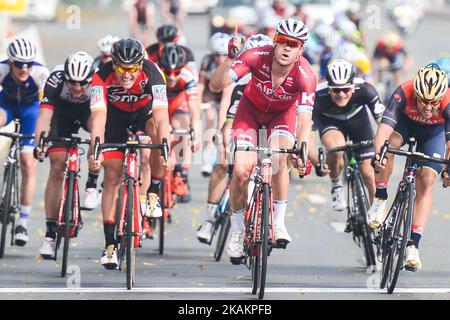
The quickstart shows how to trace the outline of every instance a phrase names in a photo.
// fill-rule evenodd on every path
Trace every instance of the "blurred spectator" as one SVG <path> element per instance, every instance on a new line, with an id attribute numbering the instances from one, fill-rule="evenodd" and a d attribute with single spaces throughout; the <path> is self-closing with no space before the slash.
<path id="1" fill-rule="evenodd" d="M 308 18 L 304 11 L 303 10 L 303 4 L 301 3 L 297 3 L 295 6 L 295 12 L 292 17 L 302 21 L 307 25 L 308 25 Z"/>
<path id="2" fill-rule="evenodd" d="M 182 0 L 159 0 L 158 3 L 162 16 L 163 20 L 165 24 L 171 24 L 177 27 L 179 31 L 183 31 L 184 24 L 184 20 L 187 14 L 186 9 Z"/>
<path id="3" fill-rule="evenodd" d="M 153 40 L 153 23 L 155 8 L 154 3 L 150 1 L 144 0 L 137 0 L 132 8 L 130 12 L 130 36 L 142 42 L 144 46 L 148 46 Z"/>

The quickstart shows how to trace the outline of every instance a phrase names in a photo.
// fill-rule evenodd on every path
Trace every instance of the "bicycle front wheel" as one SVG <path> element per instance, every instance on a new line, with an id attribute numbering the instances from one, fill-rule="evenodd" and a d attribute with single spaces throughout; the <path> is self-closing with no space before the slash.
<path id="1" fill-rule="evenodd" d="M 215 261 L 220 261 L 222 255 L 224 250 L 225 245 L 227 241 L 229 232 L 231 225 L 230 215 L 229 208 L 229 204 L 228 202 L 225 210 L 221 215 L 220 222 L 220 229 L 219 234 L 216 245 L 216 249 L 214 253 L 214 255 Z"/>
<path id="2" fill-rule="evenodd" d="M 12 165 L 8 163 L 5 167 L 3 184 L 2 191 L 2 202 L 0 208 L 2 217 L 1 221 L 2 225 L 1 233 L 0 254 L 0 258 L 2 258 L 4 254 L 4 248 L 5 250 L 7 228 L 9 224 L 10 220 L 11 195 L 11 190 L 13 183 L 13 170 Z"/>
<path id="3" fill-rule="evenodd" d="M 387 292 L 392 295 L 398 279 L 399 273 L 403 265 L 403 260 L 408 239 L 411 231 L 413 210 L 414 208 L 414 189 L 413 184 L 409 184 L 404 195 L 402 210 L 399 212 L 400 214 L 394 226 L 394 239 L 392 247 L 392 258 L 390 266 L 389 264 L 390 270 L 387 285 Z"/>
<path id="4" fill-rule="evenodd" d="M 129 178 L 127 189 L 128 194 L 127 195 L 126 223 L 126 275 L 127 289 L 130 290 L 135 282 L 135 261 L 136 257 L 134 243 L 134 197 L 133 180 Z"/>
<path id="5" fill-rule="evenodd" d="M 258 298 L 261 299 L 264 297 L 266 281 L 267 263 L 268 256 L 269 250 L 269 221 L 271 213 L 270 188 L 269 184 L 264 184 L 263 187 L 262 208 L 261 213 L 261 229 L 260 238 L 261 244 L 259 248 L 260 264 L 259 281 L 259 289 Z"/>
<path id="6" fill-rule="evenodd" d="M 74 206 L 73 205 L 74 194 L 75 176 L 75 172 L 69 172 L 66 181 L 65 191 L 66 193 L 66 200 L 64 206 L 64 226 L 63 231 L 64 241 L 63 252 L 61 274 L 61 278 L 66 276 L 68 260 L 68 254 L 71 234 L 70 234 L 73 211 Z"/>
<path id="7" fill-rule="evenodd" d="M 358 215 L 357 219 L 363 242 L 363 246 L 364 254 L 366 261 L 366 266 L 372 268 L 372 272 L 375 272 L 376 268 L 375 252 L 373 243 L 372 238 L 372 232 L 367 222 L 368 202 L 366 201 L 367 197 L 366 197 L 363 184 L 360 175 L 355 175 L 354 183 L 355 183 L 353 192 L 357 192 L 358 202 Z"/>

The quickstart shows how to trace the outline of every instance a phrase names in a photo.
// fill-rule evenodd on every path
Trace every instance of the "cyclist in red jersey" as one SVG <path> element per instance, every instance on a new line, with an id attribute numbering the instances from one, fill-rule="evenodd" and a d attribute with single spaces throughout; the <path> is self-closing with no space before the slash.
<path id="1" fill-rule="evenodd" d="M 101 142 L 118 143 L 125 142 L 127 138 L 127 128 L 131 125 L 136 125 L 152 138 L 153 143 L 162 143 L 163 138 L 169 138 L 168 105 L 164 75 L 155 64 L 145 59 L 145 47 L 137 40 L 129 38 L 120 40 L 114 43 L 111 52 L 112 61 L 104 65 L 93 77 L 92 83 L 91 112 L 92 129 L 91 133 L 92 149 L 96 137 L 100 137 Z M 117 269 L 117 261 L 116 242 L 114 238 L 115 221 L 115 201 L 120 184 L 124 153 L 116 150 L 105 150 L 98 161 L 94 161 L 93 156 L 88 157 L 91 170 L 99 170 L 102 163 L 104 168 L 104 188 L 102 202 L 102 207 L 106 247 L 101 259 L 101 264 L 108 269 Z M 164 167 L 171 169 L 172 165 L 170 159 L 166 165 L 160 151 L 151 152 L 150 159 L 152 171 L 152 179 L 149 190 L 150 210 L 158 210 L 161 216 L 161 210 L 158 197 L 159 186 Z"/>
<path id="2" fill-rule="evenodd" d="M 308 141 L 312 125 L 312 111 L 315 96 L 316 78 L 308 62 L 302 56 L 304 44 L 308 37 L 309 30 L 300 20 L 289 19 L 278 22 L 274 39 L 275 46 L 265 46 L 248 50 L 236 59 L 236 51 L 241 50 L 242 42 L 236 36 L 230 41 L 228 57 L 218 68 L 213 75 L 209 84 L 211 91 L 217 92 L 250 72 L 252 76 L 239 103 L 233 124 L 233 137 L 239 145 L 258 145 L 257 133 L 261 125 L 267 125 L 268 147 L 292 148 L 296 138 L 299 144 Z M 240 151 L 235 153 L 234 168 L 230 188 L 232 234 L 227 250 L 233 261 L 243 256 L 244 221 L 243 216 L 246 208 L 248 179 L 258 158 L 255 154 Z M 273 187 L 274 223 L 275 227 L 276 247 L 284 248 L 291 240 L 284 223 L 287 202 L 289 179 L 286 155 L 272 156 L 274 165 Z M 298 162 L 300 174 L 309 174 L 311 166 L 304 166 L 299 158 Z"/>
<path id="3" fill-rule="evenodd" d="M 420 69 L 415 79 L 406 81 L 395 90 L 385 111 L 375 138 L 375 151 L 378 152 L 385 141 L 389 139 L 391 147 L 398 148 L 405 144 L 411 136 L 415 137 L 417 142 L 417 150 L 429 156 L 445 158 L 446 147 L 450 150 L 450 91 L 448 87 L 447 75 L 434 64 L 430 64 Z M 428 162 L 422 164 L 422 170 L 416 181 L 416 194 L 410 242 L 407 245 L 405 262 L 408 270 L 418 270 L 421 266 L 418 249 L 421 236 L 430 216 L 432 205 L 432 191 L 434 181 L 443 168 L 440 164 Z M 376 187 L 375 199 L 368 213 L 369 226 L 375 229 L 381 227 L 384 220 L 387 196 L 387 184 L 393 170 L 393 154 L 386 153 L 386 162 L 379 164 L 380 156 L 377 152 L 374 157 L 373 164 L 377 172 L 375 177 Z"/>
<path id="4" fill-rule="evenodd" d="M 181 129 L 189 131 L 192 127 L 195 133 L 194 136 L 199 136 L 201 127 L 197 84 L 193 73 L 187 65 L 187 58 L 185 52 L 180 46 L 173 44 L 167 44 L 162 51 L 159 64 L 166 76 L 167 82 L 169 110 L 169 116 L 170 124 L 173 130 Z M 176 165 L 174 171 L 174 179 L 173 190 L 175 194 L 179 196 L 180 202 L 189 202 L 191 197 L 188 181 L 188 174 L 192 156 L 191 143 L 187 137 L 182 138 L 182 143 L 177 145 L 173 149 L 176 153 Z M 201 148 L 197 141 L 192 141 L 195 150 Z M 178 141 L 180 138 L 175 135 L 174 140 Z"/>

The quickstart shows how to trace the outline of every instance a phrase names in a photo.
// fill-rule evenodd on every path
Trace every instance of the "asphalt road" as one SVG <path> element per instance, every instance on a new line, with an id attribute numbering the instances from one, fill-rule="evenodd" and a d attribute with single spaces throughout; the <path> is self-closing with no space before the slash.
<path id="1" fill-rule="evenodd" d="M 173 223 L 167 226 L 165 255 L 161 256 L 156 252 L 157 240 L 146 240 L 137 255 L 137 286 L 131 292 L 125 290 L 125 272 L 104 270 L 99 261 L 104 242 L 100 210 L 83 214 L 85 225 L 78 238 L 71 242 L 69 276 L 60 278 L 60 262 L 42 260 L 38 255 L 37 250 L 44 236 L 45 228 L 43 205 L 43 194 L 49 163 L 38 164 L 39 178 L 37 192 L 29 224 L 30 242 L 23 248 L 7 246 L 5 256 L 0 262 L 0 299 L 140 299 L 163 300 L 168 299 L 191 300 L 197 299 L 224 300 L 232 299 L 257 300 L 250 292 L 250 271 L 244 266 L 232 266 L 226 256 L 219 262 L 212 261 L 213 248 L 198 242 L 195 236 L 195 230 L 205 215 L 207 182 L 199 173 L 199 158 L 197 155 L 190 176 L 193 198 L 192 203 L 179 205 L 173 210 Z M 270 257 L 267 278 L 266 299 L 280 300 L 315 299 L 450 299 L 450 263 L 447 236 L 450 225 L 450 210 L 447 205 L 448 193 L 436 182 L 434 197 L 434 209 L 421 243 L 422 271 L 415 273 L 402 271 L 395 293 L 390 296 L 378 288 L 379 273 L 366 273 L 361 250 L 343 230 L 347 214 L 333 212 L 330 207 L 329 181 L 312 175 L 303 180 L 294 177 L 290 191 L 286 222 L 293 241 L 286 250 L 274 250 Z M 65 21 L 37 24 L 42 38 L 47 63 L 50 68 L 62 62 L 69 53 L 83 49 L 95 55 L 97 38 L 108 33 L 123 36 L 127 34 L 127 15 L 119 12 L 83 12 L 80 29 L 68 30 Z M 430 61 L 440 52 L 449 50 L 448 45 L 439 35 L 439 30 L 449 29 L 448 18 L 440 16 L 427 16 L 414 36 L 404 41 L 417 62 L 414 68 Z M 186 27 L 187 44 L 193 49 L 197 61 L 207 52 L 207 20 L 205 16 L 191 16 Z M 397 162 L 395 176 L 390 185 L 390 193 L 394 191 L 401 172 L 401 162 Z M 368 38 L 370 43 L 383 31 L 369 29 Z M 86 166 L 84 162 L 81 176 L 85 178 Z M 28 24 L 20 23 L 16 28 L 25 28 Z M 382 22 L 382 30 L 388 28 L 387 22 Z"/>

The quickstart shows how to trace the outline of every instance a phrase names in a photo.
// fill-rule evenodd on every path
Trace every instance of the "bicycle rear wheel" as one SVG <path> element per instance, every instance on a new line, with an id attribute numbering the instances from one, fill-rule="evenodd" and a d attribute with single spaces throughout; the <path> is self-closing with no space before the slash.
<path id="1" fill-rule="evenodd" d="M 0 208 L 2 216 L 1 222 L 2 224 L 1 234 L 0 253 L 0 258 L 2 258 L 4 254 L 6 239 L 7 228 L 10 222 L 11 192 L 12 185 L 13 181 L 13 171 L 12 164 L 8 163 L 5 167 L 3 183 L 2 192 L 1 191 L 2 197 L 2 202 Z"/>
<path id="2" fill-rule="evenodd" d="M 130 290 L 135 282 L 135 258 L 136 258 L 134 242 L 134 197 L 133 180 L 129 178 L 127 189 L 127 197 L 126 220 L 126 268 L 127 266 L 126 275 L 127 289 Z"/>
<path id="3" fill-rule="evenodd" d="M 216 245 L 216 251 L 215 249 L 214 255 L 215 261 L 220 261 L 222 255 L 224 250 L 225 245 L 227 241 L 229 232 L 231 225 L 229 207 L 229 202 L 228 202 L 225 210 L 221 215 L 219 228 L 220 228 L 219 234 Z"/>
<path id="4" fill-rule="evenodd" d="M 392 247 L 392 258 L 390 266 L 389 264 L 390 270 L 387 285 L 387 293 L 392 294 L 395 288 L 400 270 L 403 265 L 403 260 L 407 243 L 411 230 L 413 210 L 414 206 L 413 185 L 409 184 L 404 195 L 403 204 L 402 209 L 394 227 L 394 239 Z"/>
<path id="5" fill-rule="evenodd" d="M 63 252 L 61 274 L 61 278 L 66 276 L 68 260 L 68 254 L 71 234 L 70 234 L 73 211 L 74 206 L 73 205 L 74 194 L 75 176 L 75 172 L 69 172 L 66 181 L 66 185 L 65 189 L 66 195 L 66 200 L 64 206 L 64 229 L 63 233 L 64 241 Z"/>

